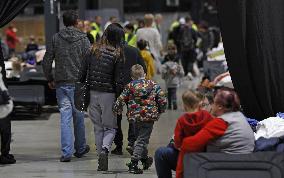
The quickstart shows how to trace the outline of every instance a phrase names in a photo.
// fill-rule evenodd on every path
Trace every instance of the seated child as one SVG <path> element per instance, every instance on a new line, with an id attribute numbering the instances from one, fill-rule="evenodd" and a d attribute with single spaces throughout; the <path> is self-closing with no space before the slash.
<path id="1" fill-rule="evenodd" d="M 127 85 L 122 93 L 118 98 L 115 104 L 113 109 L 115 113 L 122 113 L 123 105 L 126 104 L 127 106 L 127 117 L 130 122 L 135 122 L 135 133 L 137 136 L 136 145 L 135 143 L 133 154 L 131 158 L 131 161 L 128 165 L 130 173 L 138 174 L 142 174 L 144 172 L 138 166 L 138 162 L 141 161 L 143 165 L 143 169 L 145 170 L 149 168 L 153 162 L 153 158 L 148 157 L 147 145 L 149 144 L 149 140 L 151 135 L 154 123 L 156 121 L 159 119 L 161 113 L 165 112 L 166 104 L 166 97 L 160 86 L 153 81 L 145 79 L 145 73 L 142 66 L 137 64 L 131 68 L 131 77 L 134 80 Z"/>
<path id="2" fill-rule="evenodd" d="M 19 61 L 19 59 L 15 57 L 16 58 L 13 58 L 11 59 L 12 63 L 12 70 L 8 74 L 7 78 L 20 78 L 20 74 L 22 70 L 22 63 L 20 59 Z"/>

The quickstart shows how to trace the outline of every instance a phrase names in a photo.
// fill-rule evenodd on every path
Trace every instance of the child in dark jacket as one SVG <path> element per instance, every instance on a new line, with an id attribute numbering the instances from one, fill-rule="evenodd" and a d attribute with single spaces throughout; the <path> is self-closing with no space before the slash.
<path id="1" fill-rule="evenodd" d="M 130 122 L 135 122 L 136 127 L 135 131 L 137 136 L 136 145 L 135 143 L 133 154 L 131 158 L 131 161 L 128 165 L 130 173 L 138 174 L 142 174 L 144 172 L 138 168 L 138 162 L 141 161 L 143 165 L 144 170 L 148 169 L 151 165 L 153 161 L 153 159 L 147 155 L 147 147 L 152 131 L 155 120 L 156 122 L 159 118 L 161 113 L 165 112 L 167 100 L 165 94 L 161 89 L 161 87 L 153 81 L 145 79 L 145 73 L 141 65 L 134 65 L 131 69 L 131 74 L 133 81 L 127 85 L 122 93 L 118 98 L 115 104 L 113 109 L 115 113 L 121 113 L 123 109 L 123 105 L 127 103 L 127 117 Z"/>

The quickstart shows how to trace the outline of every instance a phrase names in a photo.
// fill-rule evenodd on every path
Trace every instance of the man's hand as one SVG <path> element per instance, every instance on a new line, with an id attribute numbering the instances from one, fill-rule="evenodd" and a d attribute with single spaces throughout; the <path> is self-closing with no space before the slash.
<path id="1" fill-rule="evenodd" d="M 49 88 L 51 89 L 55 89 L 55 83 L 56 82 L 52 81 L 48 83 Z"/>

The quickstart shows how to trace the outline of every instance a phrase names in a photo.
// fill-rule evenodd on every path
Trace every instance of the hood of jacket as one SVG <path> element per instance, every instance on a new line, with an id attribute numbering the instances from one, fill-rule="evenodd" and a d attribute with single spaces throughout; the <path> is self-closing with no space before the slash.
<path id="1" fill-rule="evenodd" d="M 86 35 L 86 34 L 82 32 L 78 29 L 76 27 L 70 26 L 71 27 L 67 27 L 63 29 L 58 33 L 61 38 L 71 43 L 75 42 L 87 36 Z"/>
<path id="2" fill-rule="evenodd" d="M 202 110 L 192 113 L 185 113 L 182 117 L 180 121 L 181 121 L 181 123 L 185 129 L 186 130 L 192 133 L 192 135 L 193 135 L 203 128 L 209 121 L 213 119 L 213 116 L 210 115 L 210 113 L 204 110 Z"/>

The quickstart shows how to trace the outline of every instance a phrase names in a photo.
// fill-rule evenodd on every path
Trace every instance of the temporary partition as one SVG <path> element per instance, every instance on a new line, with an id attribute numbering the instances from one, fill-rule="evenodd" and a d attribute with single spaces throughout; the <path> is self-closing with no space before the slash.
<path id="1" fill-rule="evenodd" d="M 219 17 L 225 52 L 234 86 L 240 97 L 243 110 L 248 117 L 262 119 L 270 116 L 274 116 L 277 112 L 284 112 L 284 0 L 217 0 Z"/>

